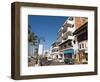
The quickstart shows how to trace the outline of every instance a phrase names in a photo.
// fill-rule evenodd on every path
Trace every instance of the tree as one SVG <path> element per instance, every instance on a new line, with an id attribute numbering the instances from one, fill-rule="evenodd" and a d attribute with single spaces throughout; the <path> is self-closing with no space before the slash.
<path id="1" fill-rule="evenodd" d="M 37 43 L 38 38 L 35 34 L 35 33 L 31 31 L 31 27 L 32 26 L 28 25 L 28 42 L 30 42 L 34 45 L 38 44 Z"/>
<path id="2" fill-rule="evenodd" d="M 33 46 L 32 52 L 34 53 L 31 53 L 35 55 L 34 56 L 36 55 L 37 57 L 38 53 L 38 37 L 35 33 L 31 31 L 31 27 L 32 26 L 28 25 L 28 43 L 32 45 L 30 46 Z M 33 50 L 34 50 L 34 51 L 33 52 Z"/>

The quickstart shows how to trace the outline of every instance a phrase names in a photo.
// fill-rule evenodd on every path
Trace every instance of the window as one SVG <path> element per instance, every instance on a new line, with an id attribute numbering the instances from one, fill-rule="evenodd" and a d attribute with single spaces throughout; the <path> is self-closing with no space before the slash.
<path id="1" fill-rule="evenodd" d="M 76 44 L 76 41 L 74 39 L 73 43 Z"/>
<path id="2" fill-rule="evenodd" d="M 72 42 L 68 42 L 68 46 L 69 46 L 73 47 Z"/>
<path id="3" fill-rule="evenodd" d="M 79 46 L 81 50 L 81 43 Z"/>
<path id="4" fill-rule="evenodd" d="M 60 54 L 61 57 L 63 57 L 63 54 Z"/>
<path id="5" fill-rule="evenodd" d="M 66 48 L 66 45 L 64 45 L 64 48 Z"/>
<path id="6" fill-rule="evenodd" d="M 86 42 L 85 44 L 85 48 L 87 48 Z"/>
<path id="7" fill-rule="evenodd" d="M 74 27 L 74 24 L 71 26 Z"/>
<path id="8" fill-rule="evenodd" d="M 84 43 L 82 43 L 82 48 L 84 48 Z"/>

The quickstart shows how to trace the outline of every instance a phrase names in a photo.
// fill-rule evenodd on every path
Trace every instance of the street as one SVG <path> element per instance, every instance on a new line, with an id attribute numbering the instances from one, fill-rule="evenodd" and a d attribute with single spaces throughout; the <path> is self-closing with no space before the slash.
<path id="1" fill-rule="evenodd" d="M 65 63 L 64 62 L 60 62 L 58 59 L 48 60 L 45 58 L 41 58 L 43 59 L 39 59 L 39 66 L 45 66 L 58 65 L 65 65 Z M 30 58 L 29 61 L 28 66 L 35 66 L 36 64 L 36 59 L 34 58 Z"/>
<path id="2" fill-rule="evenodd" d="M 51 65 L 65 65 L 65 63 L 64 62 L 60 62 L 57 59 L 51 60 L 49 61 L 47 60 L 47 61 L 44 61 L 44 62 L 43 61 L 40 61 L 43 62 L 43 64 L 42 65 L 40 64 L 41 66 L 51 66 Z M 45 63 L 44 63 L 45 62 Z"/>
<path id="3" fill-rule="evenodd" d="M 65 65 L 65 63 L 64 62 L 52 61 L 50 65 Z"/>

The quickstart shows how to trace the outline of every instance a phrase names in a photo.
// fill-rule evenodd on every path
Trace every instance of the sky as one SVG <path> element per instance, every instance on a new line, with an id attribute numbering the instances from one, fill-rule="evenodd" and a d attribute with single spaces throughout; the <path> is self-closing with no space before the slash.
<path id="1" fill-rule="evenodd" d="M 28 23 L 31 27 L 31 31 L 35 33 L 38 37 L 43 37 L 45 40 L 44 45 L 44 49 L 47 50 L 51 47 L 51 45 L 57 38 L 57 33 L 60 28 L 68 17 L 60 16 L 44 16 L 32 15 L 28 15 Z"/>

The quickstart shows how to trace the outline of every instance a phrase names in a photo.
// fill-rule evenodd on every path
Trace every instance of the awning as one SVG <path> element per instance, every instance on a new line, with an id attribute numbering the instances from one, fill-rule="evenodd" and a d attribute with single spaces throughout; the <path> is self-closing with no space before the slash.
<path id="1" fill-rule="evenodd" d="M 74 49 L 67 49 L 69 50 L 64 50 L 64 54 L 70 54 L 70 53 L 74 54 Z"/>

